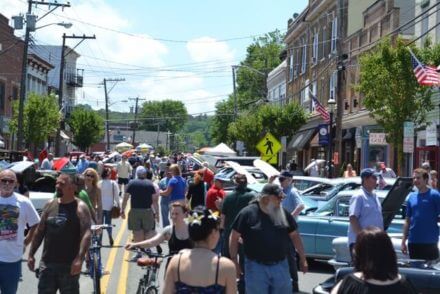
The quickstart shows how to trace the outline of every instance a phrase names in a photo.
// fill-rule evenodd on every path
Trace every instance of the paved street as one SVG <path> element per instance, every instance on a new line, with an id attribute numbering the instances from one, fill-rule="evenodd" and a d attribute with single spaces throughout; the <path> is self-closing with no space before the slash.
<path id="1" fill-rule="evenodd" d="M 116 226 L 113 234 L 115 242 L 113 248 L 108 247 L 108 241 L 106 233 L 104 233 L 102 253 L 104 270 L 111 273 L 102 278 L 101 283 L 102 293 L 136 293 L 138 281 L 143 274 L 143 270 L 134 263 L 127 262 L 132 253 L 124 250 L 123 246 L 129 238 L 129 234 L 127 228 L 127 221 L 119 219 L 113 222 Z M 303 293 L 310 293 L 315 285 L 331 276 L 332 272 L 332 268 L 320 262 L 310 262 L 310 272 L 305 275 L 299 273 L 300 281 L 300 288 Z M 19 285 L 18 293 L 36 293 L 37 285 L 37 280 L 34 273 L 30 272 L 27 267 L 26 261 L 23 261 L 23 280 Z M 92 293 L 93 289 L 92 279 L 86 275 L 81 275 L 80 282 L 80 293 Z M 37 260 L 39 260 L 42 246 L 37 254 Z M 159 274 L 163 278 L 163 271 Z M 163 250 L 167 247 L 164 243 Z M 27 253 L 23 256 L 27 257 Z"/>

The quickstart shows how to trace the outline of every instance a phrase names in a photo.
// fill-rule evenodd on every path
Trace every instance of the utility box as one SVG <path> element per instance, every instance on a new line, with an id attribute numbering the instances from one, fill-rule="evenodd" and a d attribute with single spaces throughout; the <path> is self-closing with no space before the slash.
<path id="1" fill-rule="evenodd" d="M 18 15 L 20 16 L 14 16 L 12 17 L 13 25 L 14 29 L 17 30 L 22 30 L 23 28 L 23 24 L 24 20 L 22 15 Z"/>

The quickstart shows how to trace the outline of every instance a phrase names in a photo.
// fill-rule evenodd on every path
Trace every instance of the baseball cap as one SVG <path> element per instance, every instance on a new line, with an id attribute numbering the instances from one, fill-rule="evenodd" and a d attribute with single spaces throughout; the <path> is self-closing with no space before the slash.
<path id="1" fill-rule="evenodd" d="M 283 171 L 278 175 L 281 177 L 288 178 L 292 178 L 293 176 L 294 175 L 290 172 L 286 170 L 284 171 Z"/>
<path id="2" fill-rule="evenodd" d="M 381 174 L 377 172 L 374 169 L 370 168 L 366 168 L 362 170 L 360 174 L 361 179 L 363 179 L 367 177 L 372 176 L 378 177 Z"/>
<path id="3" fill-rule="evenodd" d="M 143 176 L 147 174 L 147 170 L 143 167 L 140 167 L 136 169 L 136 174 L 139 178 L 139 176 Z"/>
<path id="4" fill-rule="evenodd" d="M 281 195 L 282 191 L 280 187 L 281 186 L 279 186 L 275 184 L 265 184 L 261 192 L 262 195 L 273 195 L 277 196 Z"/>

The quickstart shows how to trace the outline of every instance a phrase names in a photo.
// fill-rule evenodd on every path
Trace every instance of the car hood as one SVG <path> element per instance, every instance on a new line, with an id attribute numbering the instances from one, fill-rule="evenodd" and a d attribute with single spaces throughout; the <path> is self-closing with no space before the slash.
<path id="1" fill-rule="evenodd" d="M 406 198 L 411 191 L 413 186 L 412 182 L 412 178 L 406 177 L 398 177 L 395 182 L 391 189 L 382 203 L 382 211 L 384 223 L 384 229 L 386 230 L 389 226 L 394 218 L 396 214 L 400 209 Z"/>

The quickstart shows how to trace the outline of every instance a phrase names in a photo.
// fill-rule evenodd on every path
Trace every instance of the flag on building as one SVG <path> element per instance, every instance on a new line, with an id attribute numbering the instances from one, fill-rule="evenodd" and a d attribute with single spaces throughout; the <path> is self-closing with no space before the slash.
<path id="1" fill-rule="evenodd" d="M 312 99 L 313 106 L 315 110 L 316 111 L 320 114 L 324 121 L 328 123 L 330 122 L 330 117 L 329 113 L 325 108 L 318 100 L 314 94 L 310 90 L 310 95 Z"/>
<path id="2" fill-rule="evenodd" d="M 435 67 L 425 65 L 419 61 L 410 48 L 411 60 L 412 64 L 414 73 L 418 82 L 420 85 L 429 86 L 438 86 L 440 83 L 440 76 Z"/>

